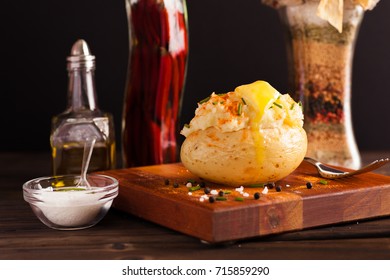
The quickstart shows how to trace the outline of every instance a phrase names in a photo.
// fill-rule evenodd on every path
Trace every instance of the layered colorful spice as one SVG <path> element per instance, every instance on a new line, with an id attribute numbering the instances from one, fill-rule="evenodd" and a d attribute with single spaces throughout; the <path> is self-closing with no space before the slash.
<path id="1" fill-rule="evenodd" d="M 131 50 L 130 55 L 123 116 L 123 149 L 125 166 L 135 166 L 153 164 L 158 164 L 177 161 L 178 157 L 177 145 L 178 121 L 180 107 L 185 78 L 188 50 L 188 44 L 185 7 L 182 0 L 172 1 L 140 0 L 131 2 L 128 17 L 129 21 Z"/>
<path id="2" fill-rule="evenodd" d="M 304 105 L 305 122 L 336 124 L 344 122 L 345 117 L 344 106 L 345 95 L 350 91 L 349 84 L 349 74 L 348 69 L 350 65 L 353 53 L 350 45 L 356 31 L 352 24 L 345 25 L 343 33 L 339 34 L 336 30 L 329 26 L 318 26 L 311 24 L 303 26 L 299 24 L 291 26 L 291 32 L 293 48 L 293 54 L 295 66 L 295 99 L 301 99 Z"/>

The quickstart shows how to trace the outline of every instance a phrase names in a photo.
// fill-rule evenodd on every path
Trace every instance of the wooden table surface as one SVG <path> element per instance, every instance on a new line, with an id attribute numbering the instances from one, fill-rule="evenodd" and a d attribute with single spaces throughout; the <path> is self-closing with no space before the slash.
<path id="1" fill-rule="evenodd" d="M 28 180 L 50 174 L 50 155 L 46 153 L 19 153 L 1 152 L 0 157 L 0 259 L 18 260 L 23 259 L 89 259 L 93 260 L 102 259 L 106 260 L 113 259 L 276 259 L 337 259 L 390 259 L 390 217 L 373 219 L 311 229 L 217 245 L 206 244 L 194 238 L 112 209 L 102 221 L 92 228 L 75 231 L 59 231 L 51 229 L 42 224 L 34 215 L 28 204 L 23 199 L 22 184 Z M 364 164 L 379 157 L 390 157 L 390 152 L 386 151 L 362 153 Z M 376 172 L 390 176 L 390 163 Z"/>

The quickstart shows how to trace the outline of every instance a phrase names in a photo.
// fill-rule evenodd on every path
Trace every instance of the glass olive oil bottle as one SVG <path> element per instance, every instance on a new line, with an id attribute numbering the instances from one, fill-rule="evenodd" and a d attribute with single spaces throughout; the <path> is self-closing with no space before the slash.
<path id="1" fill-rule="evenodd" d="M 52 166 L 54 175 L 67 174 L 77 174 L 81 172 L 81 167 L 85 140 L 90 137 L 94 137 L 97 139 L 95 144 L 88 171 L 90 172 L 115 168 L 116 156 L 116 150 L 113 118 L 111 114 L 102 111 L 98 108 L 96 94 L 94 78 L 95 64 L 95 56 L 91 55 L 90 50 L 87 44 L 84 40 L 78 40 L 73 46 L 71 50 L 71 54 L 67 59 L 67 67 L 69 80 L 68 87 L 68 104 L 66 110 L 52 119 L 52 124 L 50 140 L 52 155 Z"/>

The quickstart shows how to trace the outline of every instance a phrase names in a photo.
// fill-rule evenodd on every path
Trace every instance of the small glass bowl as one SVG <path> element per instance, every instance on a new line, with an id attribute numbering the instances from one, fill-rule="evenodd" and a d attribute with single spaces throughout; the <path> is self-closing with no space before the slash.
<path id="1" fill-rule="evenodd" d="M 80 180 L 80 176 L 72 175 L 68 175 L 36 178 L 27 182 L 23 185 L 23 190 L 24 200 L 29 203 L 36 216 L 46 225 L 51 228 L 59 230 L 73 230 L 82 229 L 94 226 L 106 215 L 112 204 L 113 200 L 118 194 L 118 181 L 114 178 L 104 175 L 95 174 L 86 176 L 91 186 L 90 190 L 83 187 L 75 187 Z"/>

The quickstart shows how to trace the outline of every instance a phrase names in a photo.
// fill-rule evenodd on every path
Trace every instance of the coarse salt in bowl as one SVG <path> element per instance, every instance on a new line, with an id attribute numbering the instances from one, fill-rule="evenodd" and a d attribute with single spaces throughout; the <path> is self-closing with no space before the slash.
<path id="1" fill-rule="evenodd" d="M 46 225 L 51 228 L 61 230 L 71 230 L 82 229 L 94 226 L 106 215 L 112 204 L 113 200 L 118 194 L 118 181 L 114 178 L 104 175 L 95 174 L 86 176 L 91 186 L 90 190 L 83 187 L 75 187 L 80 180 L 80 176 L 72 175 L 67 175 L 48 177 L 42 177 L 30 180 L 23 185 L 23 190 L 24 200 L 29 203 L 36 216 Z"/>

